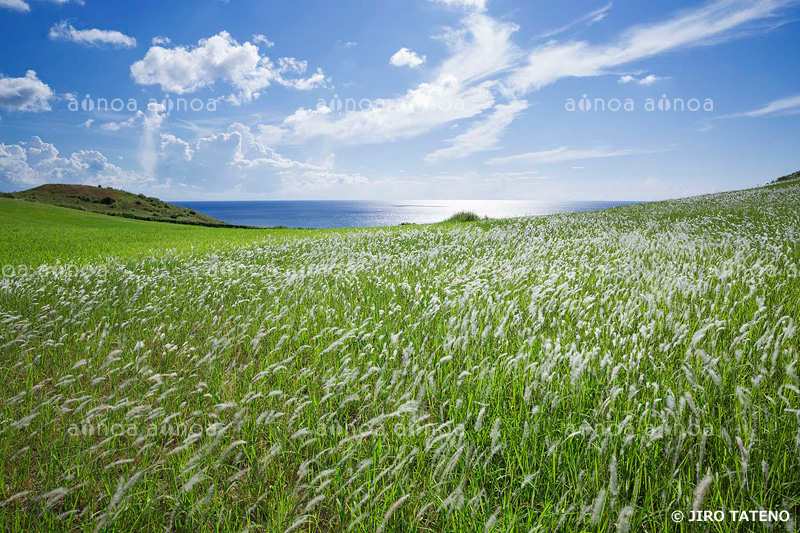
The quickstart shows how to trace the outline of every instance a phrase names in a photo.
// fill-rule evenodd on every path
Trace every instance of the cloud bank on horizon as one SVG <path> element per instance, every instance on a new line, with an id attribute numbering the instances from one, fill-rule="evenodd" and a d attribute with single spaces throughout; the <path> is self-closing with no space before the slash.
<path id="1" fill-rule="evenodd" d="M 264 13 L 256 0 L 238 0 L 209 7 L 198 2 L 196 17 L 147 0 L 137 2 L 142 17 L 126 24 L 123 16 L 88 2 L 61 0 L 0 0 L 0 21 L 8 37 L 0 44 L 9 60 L 0 73 L 0 190 L 15 190 L 47 182 L 99 183 L 179 199 L 224 198 L 437 198 L 652 199 L 753 185 L 795 167 L 800 91 L 795 73 L 800 61 L 789 52 L 800 44 L 794 21 L 799 11 L 795 0 L 719 0 L 670 6 L 579 2 L 575 7 L 537 6 L 511 0 L 419 0 L 402 10 L 382 5 L 369 17 L 357 2 L 298 21 L 288 5 L 279 13 Z M 145 14 L 158 8 L 163 14 L 157 22 Z M 564 105 L 566 100 L 580 101 L 579 111 Z M 208 20 L 223 29 L 209 31 Z"/>

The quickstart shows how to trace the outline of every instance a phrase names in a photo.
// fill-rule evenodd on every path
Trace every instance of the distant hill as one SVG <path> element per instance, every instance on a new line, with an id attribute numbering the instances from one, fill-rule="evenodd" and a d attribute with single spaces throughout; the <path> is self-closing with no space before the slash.
<path id="1" fill-rule="evenodd" d="M 796 172 L 780 177 L 771 182 L 773 184 L 783 183 L 789 181 L 800 179 L 800 171 L 796 171 Z"/>
<path id="2" fill-rule="evenodd" d="M 139 195 L 116 189 L 96 186 L 61 184 L 47 184 L 24 191 L 13 193 L 3 193 L 5 197 L 59 206 L 107 215 L 143 220 L 207 226 L 228 226 L 228 224 L 191 209 L 174 205 L 155 198 Z"/>

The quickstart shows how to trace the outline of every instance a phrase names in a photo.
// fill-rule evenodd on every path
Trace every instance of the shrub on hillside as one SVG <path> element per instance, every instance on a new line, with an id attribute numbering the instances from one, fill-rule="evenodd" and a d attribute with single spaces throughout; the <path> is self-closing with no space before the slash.
<path id="1" fill-rule="evenodd" d="M 476 213 L 466 211 L 462 211 L 455 214 L 446 220 L 445 222 L 460 223 L 467 222 L 471 222 L 476 221 L 481 219 Z"/>

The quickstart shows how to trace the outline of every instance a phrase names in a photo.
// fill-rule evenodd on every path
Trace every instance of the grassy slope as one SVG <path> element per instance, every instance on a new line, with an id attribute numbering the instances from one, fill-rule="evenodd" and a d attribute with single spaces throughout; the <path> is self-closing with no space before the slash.
<path id="1" fill-rule="evenodd" d="M 156 198 L 142 196 L 116 189 L 81 185 L 59 184 L 48 184 L 24 191 L 12 193 L 13 197 L 29 201 L 65 207 L 109 215 L 186 224 L 227 225 L 226 223 L 212 218 L 202 213 L 183 207 L 164 202 Z"/>
<path id="2" fill-rule="evenodd" d="M 22 265 L 35 266 L 58 261 L 62 263 L 83 264 L 112 256 L 122 259 L 145 255 L 152 251 L 165 250 L 188 251 L 208 251 L 215 248 L 247 244 L 267 239 L 273 240 L 313 235 L 321 236 L 349 233 L 355 229 L 311 229 L 219 228 L 136 220 L 85 212 L 51 205 L 0 198 L 0 265 Z M 385 228 L 372 228 L 391 232 L 408 230 L 417 227 L 414 223 L 401 226 Z M 476 223 L 483 228 L 505 223 L 497 220 L 482 220 Z"/>
<path id="3" fill-rule="evenodd" d="M 790 187 L 794 187 L 800 185 L 800 175 L 790 180 L 774 182 L 763 187 L 767 189 L 776 189 Z"/>
<path id="4" fill-rule="evenodd" d="M 800 171 L 797 171 L 790 174 L 782 176 L 773 181 L 773 183 L 779 183 L 790 182 L 800 180 Z"/>
<path id="5" fill-rule="evenodd" d="M 84 263 L 110 256 L 125 258 L 144 254 L 151 250 L 170 249 L 185 251 L 190 249 L 207 250 L 221 243 L 234 245 L 254 242 L 268 238 L 281 238 L 302 234 L 307 230 L 287 230 L 215 228 L 135 220 L 119 217 L 113 217 L 43 204 L 0 198 L 0 264 L 22 264 L 34 266 L 59 260 L 63 263 Z"/>
<path id="6" fill-rule="evenodd" d="M 730 531 L 731 522 L 675 525 L 669 513 L 691 510 L 699 485 L 707 480 L 702 509 L 790 510 L 796 519 L 800 501 L 798 447 L 797 338 L 793 331 L 800 321 L 799 261 L 800 191 L 784 187 L 538 219 L 390 231 L 318 232 L 226 249 L 213 258 L 200 254 L 129 260 L 99 273 L 38 274 L 0 280 L 0 497 L 0 523 L 7 530 L 100 530 L 108 522 L 115 530 L 284 531 L 294 523 L 299 531 L 468 531 L 614 531 L 630 520 L 632 531 Z M 195 441 L 167 434 L 145 435 L 151 424 L 166 421 L 225 430 Z M 70 435 L 70 427 L 84 422 L 133 425 L 142 437 Z"/>

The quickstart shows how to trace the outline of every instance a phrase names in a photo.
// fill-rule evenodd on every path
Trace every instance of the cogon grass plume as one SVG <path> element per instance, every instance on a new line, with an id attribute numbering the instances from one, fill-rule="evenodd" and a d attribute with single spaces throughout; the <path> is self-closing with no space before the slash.
<path id="1" fill-rule="evenodd" d="M 694 493 L 692 509 L 695 513 L 700 510 L 706 498 L 707 493 L 713 481 L 713 477 L 710 472 L 698 483 Z"/>
<path id="2" fill-rule="evenodd" d="M 509 529 L 520 530 L 678 530 L 666 510 L 694 511 L 724 503 L 728 509 L 793 509 L 800 505 L 797 454 L 800 431 L 796 326 L 800 319 L 799 244 L 800 188 L 790 187 L 729 193 L 597 212 L 503 221 L 339 233 L 305 232 L 283 238 L 110 261 L 101 269 L 43 269 L 0 279 L 0 523 L 29 531 L 175 528 L 202 531 L 372 531 Z"/>

